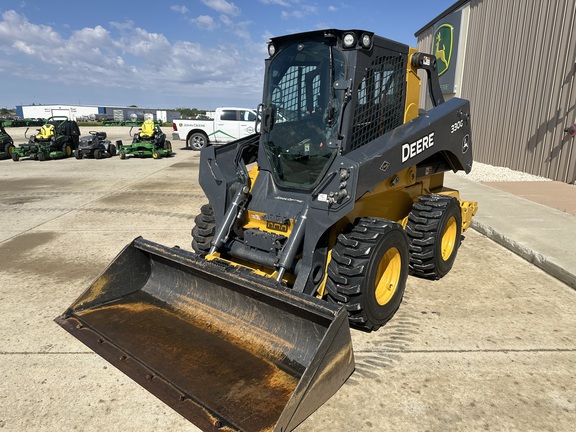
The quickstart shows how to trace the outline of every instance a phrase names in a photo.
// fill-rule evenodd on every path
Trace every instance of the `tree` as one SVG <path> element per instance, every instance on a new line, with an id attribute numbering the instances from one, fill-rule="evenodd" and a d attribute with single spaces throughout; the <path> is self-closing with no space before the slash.
<path id="1" fill-rule="evenodd" d="M 206 112 L 205 110 L 201 110 L 194 108 L 190 109 L 190 108 L 181 107 L 183 108 L 175 108 L 175 110 L 180 112 L 182 117 L 185 117 L 194 118 L 199 114 L 205 114 Z"/>
<path id="2" fill-rule="evenodd" d="M 15 117 L 16 115 L 16 110 L 14 109 L 0 108 L 0 117 L 4 118 L 8 118 Z"/>

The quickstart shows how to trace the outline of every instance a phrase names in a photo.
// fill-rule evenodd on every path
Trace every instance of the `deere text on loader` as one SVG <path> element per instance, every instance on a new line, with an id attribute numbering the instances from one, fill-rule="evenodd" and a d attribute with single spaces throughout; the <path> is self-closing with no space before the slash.
<path id="1" fill-rule="evenodd" d="M 220 147 L 202 149 L 199 179 L 209 203 L 203 206 L 192 231 L 192 253 L 176 247 L 170 248 L 137 237 L 87 290 L 56 322 L 203 430 L 291 431 L 337 391 L 355 369 L 349 325 L 367 331 L 376 330 L 392 318 L 401 303 L 408 274 L 438 280 L 451 269 L 464 231 L 470 224 L 477 203 L 461 201 L 458 192 L 443 187 L 444 171 L 472 170 L 470 102 L 457 98 L 444 102 L 439 86 L 434 57 L 365 31 L 324 30 L 273 38 L 269 45 L 258 133 Z M 420 68 L 426 72 L 433 108 L 419 114 Z"/>

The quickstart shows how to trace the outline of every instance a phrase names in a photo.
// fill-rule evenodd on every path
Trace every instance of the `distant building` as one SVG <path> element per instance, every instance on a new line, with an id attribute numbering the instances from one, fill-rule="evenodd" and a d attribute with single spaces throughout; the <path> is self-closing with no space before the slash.
<path id="1" fill-rule="evenodd" d="M 576 123 L 576 89 L 575 85 L 576 37 L 576 0 L 525 0 L 521 2 L 494 0 L 460 0 L 415 33 L 419 51 L 435 54 L 443 92 L 446 98 L 461 97 L 471 100 L 473 149 L 475 160 L 493 165 L 502 166 L 569 183 L 576 183 L 576 145 L 573 137 L 564 130 Z"/>
<path id="2" fill-rule="evenodd" d="M 23 118 L 46 118 L 54 116 L 65 116 L 71 119 L 79 121 L 95 121 L 102 120 L 125 121 L 135 121 L 149 119 L 156 121 L 170 122 L 175 118 L 180 117 L 180 112 L 173 110 L 162 110 L 149 108 L 131 107 L 97 106 L 79 105 L 22 105 L 16 107 L 16 115 Z"/>

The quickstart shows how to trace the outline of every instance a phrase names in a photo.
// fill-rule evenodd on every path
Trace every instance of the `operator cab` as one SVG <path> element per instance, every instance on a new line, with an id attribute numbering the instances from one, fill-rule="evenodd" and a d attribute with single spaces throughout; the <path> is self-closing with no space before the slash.
<path id="1" fill-rule="evenodd" d="M 295 41 L 282 46 L 270 60 L 264 98 L 264 106 L 271 108 L 273 118 L 272 127 L 263 128 L 263 145 L 272 169 L 275 182 L 280 186 L 307 189 L 315 187 L 321 179 L 338 151 L 337 146 L 330 144 L 332 138 L 336 135 L 339 128 L 340 109 L 343 102 L 344 92 L 334 90 L 334 83 L 345 78 L 344 57 L 335 46 L 335 40 L 321 40 Z"/>

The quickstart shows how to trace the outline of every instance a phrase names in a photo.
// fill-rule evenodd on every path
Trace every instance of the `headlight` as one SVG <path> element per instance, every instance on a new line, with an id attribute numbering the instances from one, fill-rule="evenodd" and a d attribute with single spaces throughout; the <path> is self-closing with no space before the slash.
<path id="1" fill-rule="evenodd" d="M 270 57 L 274 56 L 275 52 L 276 52 L 276 48 L 275 48 L 274 44 L 270 43 L 269 45 L 268 43 L 268 53 Z"/>
<path id="2" fill-rule="evenodd" d="M 346 33 L 343 38 L 343 44 L 344 48 L 351 48 L 355 46 L 356 44 L 356 35 L 353 33 Z"/>
<path id="3" fill-rule="evenodd" d="M 366 33 L 365 32 L 362 36 L 361 41 L 362 47 L 366 49 L 368 49 L 371 47 L 372 43 L 372 38 L 370 34 Z"/>

